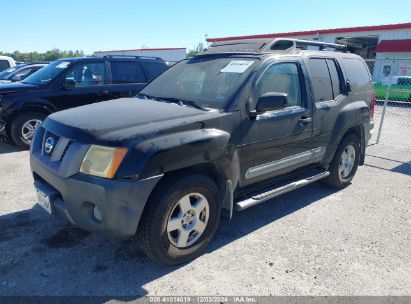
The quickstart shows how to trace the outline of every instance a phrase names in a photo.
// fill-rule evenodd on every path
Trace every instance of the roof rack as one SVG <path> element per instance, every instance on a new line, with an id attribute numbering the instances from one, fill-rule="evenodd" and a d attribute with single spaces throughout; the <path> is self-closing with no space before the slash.
<path id="1" fill-rule="evenodd" d="M 130 58 L 144 60 L 150 60 L 163 61 L 165 60 L 159 57 L 143 56 L 124 55 L 105 55 L 101 57 L 104 58 Z"/>
<path id="2" fill-rule="evenodd" d="M 346 45 L 316 41 L 305 40 L 295 39 L 275 39 L 267 48 L 272 51 L 273 50 L 281 50 L 300 49 L 305 50 L 309 48 L 307 47 L 318 47 L 318 50 L 324 50 L 328 48 L 334 49 L 336 51 L 340 50 L 344 52 L 347 52 L 347 47 Z M 288 43 L 288 48 L 281 49 L 281 46 L 287 46 Z"/>
<path id="3" fill-rule="evenodd" d="M 340 44 L 328 43 L 316 41 L 303 40 L 288 38 L 278 38 L 276 39 L 251 39 L 232 41 L 218 42 L 214 43 L 201 53 L 198 55 L 222 54 L 220 53 L 235 54 L 241 53 L 244 54 L 255 54 L 279 52 L 285 51 L 286 52 L 292 52 L 311 49 L 311 46 L 315 50 L 324 51 L 332 48 L 334 51 L 347 52 L 347 46 Z"/>

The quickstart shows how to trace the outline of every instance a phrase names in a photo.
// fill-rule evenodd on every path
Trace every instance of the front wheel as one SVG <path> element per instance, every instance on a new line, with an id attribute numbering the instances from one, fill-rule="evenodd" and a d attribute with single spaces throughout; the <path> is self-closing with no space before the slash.
<path id="1" fill-rule="evenodd" d="M 215 184 L 210 178 L 200 175 L 189 175 L 178 179 L 169 180 L 156 189 L 156 193 L 150 199 L 138 230 L 139 241 L 142 248 L 150 258 L 162 264 L 169 265 L 174 265 L 186 262 L 198 256 L 211 240 L 215 233 L 219 223 L 221 212 L 221 207 L 218 189 Z"/>
<path id="2" fill-rule="evenodd" d="M 360 157 L 360 139 L 354 134 L 350 133 L 343 138 L 339 145 L 332 161 L 329 168 L 330 174 L 327 178 L 324 179 L 324 182 L 330 186 L 337 188 L 345 187 L 350 183 L 354 176 L 358 168 Z"/>
<path id="3" fill-rule="evenodd" d="M 26 112 L 28 113 L 23 113 L 17 116 L 12 122 L 10 131 L 13 142 L 20 147 L 25 149 L 29 149 L 36 129 L 42 122 L 45 119 L 46 115 L 42 113 L 38 112 Z"/>

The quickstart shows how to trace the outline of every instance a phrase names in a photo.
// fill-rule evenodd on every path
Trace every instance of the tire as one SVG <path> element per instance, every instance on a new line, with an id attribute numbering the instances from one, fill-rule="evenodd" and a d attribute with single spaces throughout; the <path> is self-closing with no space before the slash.
<path id="1" fill-rule="evenodd" d="M 40 112 L 29 112 L 23 113 L 18 115 L 13 121 L 11 125 L 10 132 L 12 140 L 16 145 L 20 147 L 25 149 L 29 149 L 31 144 L 31 140 L 34 135 L 35 124 L 37 123 L 37 127 L 45 119 L 46 115 Z"/>
<path id="2" fill-rule="evenodd" d="M 138 241 L 141 248 L 149 257 L 158 263 L 171 266 L 183 263 L 193 259 L 200 255 L 207 246 L 213 237 L 218 227 L 221 214 L 221 205 L 220 196 L 216 184 L 208 177 L 195 174 L 186 176 L 179 176 L 162 183 L 155 191 L 154 195 L 149 199 L 137 232 Z M 194 215 L 189 212 L 182 212 L 191 209 L 194 213 L 202 208 L 203 204 L 208 204 L 208 213 L 206 208 Z M 181 209 L 180 205 L 185 205 L 183 202 L 189 201 L 189 208 Z M 202 233 L 198 233 L 199 229 L 205 227 Z M 183 241 L 188 234 L 188 238 L 186 243 Z M 189 217 L 194 220 L 188 222 Z M 178 231 L 173 229 L 178 226 Z M 188 215 L 187 219 L 183 214 Z M 188 196 L 190 200 L 186 199 Z"/>
<path id="3" fill-rule="evenodd" d="M 330 175 L 322 180 L 328 185 L 335 188 L 340 188 L 345 187 L 350 184 L 358 168 L 360 157 L 360 139 L 354 133 L 348 133 L 342 140 L 339 145 L 331 163 L 329 169 Z M 342 167 L 345 167 L 345 172 L 341 172 Z M 356 154 L 352 158 L 352 150 Z M 350 164 L 353 164 L 350 170 Z"/>

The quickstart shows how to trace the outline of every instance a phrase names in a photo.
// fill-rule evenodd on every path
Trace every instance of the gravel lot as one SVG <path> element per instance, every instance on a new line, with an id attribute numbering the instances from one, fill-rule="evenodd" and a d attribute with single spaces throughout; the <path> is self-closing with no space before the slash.
<path id="1" fill-rule="evenodd" d="M 51 217 L 37 205 L 28 162 L 28 152 L 0 144 L 0 295 L 106 295 L 110 298 L 128 296 L 137 298 L 142 295 L 379 295 L 411 295 L 411 154 L 409 149 L 381 145 L 369 147 L 366 165 L 360 168 L 351 186 L 339 191 L 328 188 L 320 183 L 316 183 L 240 213 L 235 213 L 232 222 L 222 222 L 216 237 L 206 253 L 196 260 L 183 266 L 170 268 L 156 265 L 138 251 L 133 240 L 112 239 L 82 231 L 63 223 L 60 219 Z"/>

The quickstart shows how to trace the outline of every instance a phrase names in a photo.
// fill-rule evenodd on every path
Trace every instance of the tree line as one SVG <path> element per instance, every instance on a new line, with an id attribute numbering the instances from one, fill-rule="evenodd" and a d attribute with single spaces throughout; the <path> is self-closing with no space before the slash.
<path id="1" fill-rule="evenodd" d="M 0 52 L 0 55 L 12 57 L 16 61 L 53 61 L 62 58 L 77 57 L 81 57 L 86 56 L 82 50 L 61 50 L 56 48 L 43 53 L 35 52 L 36 51 L 30 52 L 25 52 L 15 51 L 11 53 L 4 52 Z"/>
<path id="2" fill-rule="evenodd" d="M 15 51 L 11 53 L 9 52 L 1 52 L 0 50 L 0 55 L 12 57 L 16 61 L 53 61 L 61 58 L 80 57 L 86 56 L 82 50 L 61 50 L 56 48 L 51 50 L 41 53 L 35 51 L 31 52 L 25 52 Z M 191 57 L 197 54 L 205 49 L 204 44 L 200 42 L 190 50 L 187 52 L 187 57 Z"/>
<path id="3" fill-rule="evenodd" d="M 201 52 L 206 48 L 202 42 L 198 43 L 195 47 L 194 45 L 194 48 L 189 50 L 187 54 L 187 58 L 188 58 L 192 57 Z"/>

